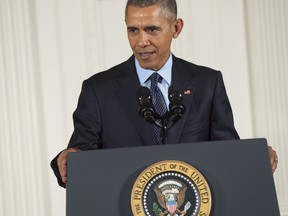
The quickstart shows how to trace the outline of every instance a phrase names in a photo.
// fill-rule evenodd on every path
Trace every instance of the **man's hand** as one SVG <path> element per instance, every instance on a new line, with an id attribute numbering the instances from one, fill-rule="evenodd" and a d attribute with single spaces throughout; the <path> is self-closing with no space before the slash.
<path id="1" fill-rule="evenodd" d="M 276 151 L 272 149 L 274 148 L 270 147 L 272 146 L 268 146 L 269 153 L 271 166 L 272 168 L 272 170 L 273 174 L 275 170 L 276 170 L 278 162 L 278 157 Z"/>
<path id="2" fill-rule="evenodd" d="M 79 151 L 79 149 L 75 148 L 69 148 L 64 150 L 60 153 L 60 154 L 57 160 L 57 163 L 58 167 L 61 177 L 62 180 L 65 184 L 67 180 L 67 161 L 68 153 L 75 152 Z"/>

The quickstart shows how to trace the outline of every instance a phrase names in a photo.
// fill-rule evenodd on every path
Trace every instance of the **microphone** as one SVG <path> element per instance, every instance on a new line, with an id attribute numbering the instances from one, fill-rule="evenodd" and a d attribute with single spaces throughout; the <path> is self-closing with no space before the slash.
<path id="1" fill-rule="evenodd" d="M 170 114 L 175 118 L 175 122 L 176 121 L 180 120 L 182 116 L 185 111 L 185 107 L 182 101 L 183 101 L 183 94 L 174 87 L 176 86 L 170 86 L 170 88 L 168 90 L 168 97 L 170 102 L 169 107 Z"/>
<path id="2" fill-rule="evenodd" d="M 155 122 L 154 117 L 155 112 L 152 103 L 152 98 L 150 90 L 146 87 L 140 87 L 137 91 L 138 107 L 138 111 L 141 117 L 142 117 L 147 121 L 151 123 L 153 123 Z"/>
<path id="3" fill-rule="evenodd" d="M 183 98 L 183 94 L 179 91 L 178 92 L 174 86 L 170 86 L 168 90 L 168 97 L 170 102 L 169 107 L 169 112 L 168 112 L 162 116 L 155 112 L 154 107 L 152 103 L 152 98 L 150 90 L 146 87 L 140 87 L 137 91 L 138 111 L 141 117 L 142 117 L 147 121 L 161 128 L 161 134 L 162 144 L 166 144 L 167 142 L 167 137 L 168 131 L 174 124 L 180 120 L 182 116 L 185 111 L 185 108 L 183 102 L 182 103 Z M 169 120 L 170 116 L 171 118 L 172 116 L 171 121 L 169 121 L 168 127 L 164 122 L 165 120 Z"/>

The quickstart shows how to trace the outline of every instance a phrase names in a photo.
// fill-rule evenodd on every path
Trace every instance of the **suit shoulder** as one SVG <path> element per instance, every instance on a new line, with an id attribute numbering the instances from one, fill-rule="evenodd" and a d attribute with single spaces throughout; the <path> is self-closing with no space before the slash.
<path id="1" fill-rule="evenodd" d="M 106 70 L 102 71 L 99 72 L 93 75 L 84 81 L 85 82 L 87 82 L 98 83 L 98 84 L 107 82 L 111 81 L 127 76 L 131 75 L 131 72 L 134 71 L 134 61 L 131 56 L 127 61 L 125 61 Z"/>
<path id="2" fill-rule="evenodd" d="M 199 77 L 200 78 L 202 77 L 206 79 L 210 77 L 211 78 L 215 78 L 219 76 L 222 76 L 222 73 L 218 70 L 205 66 L 196 64 L 185 60 L 180 58 L 175 58 L 175 64 L 179 66 L 176 68 L 181 68 L 181 67 L 186 71 L 193 74 L 193 76 Z"/>
<path id="3" fill-rule="evenodd" d="M 214 73 L 214 75 L 219 73 L 221 71 L 205 66 L 196 64 L 185 60 L 180 58 L 176 58 L 176 62 L 178 61 L 177 65 L 178 64 L 180 64 L 188 70 L 188 71 L 200 73 L 208 75 L 209 74 L 213 75 Z"/>

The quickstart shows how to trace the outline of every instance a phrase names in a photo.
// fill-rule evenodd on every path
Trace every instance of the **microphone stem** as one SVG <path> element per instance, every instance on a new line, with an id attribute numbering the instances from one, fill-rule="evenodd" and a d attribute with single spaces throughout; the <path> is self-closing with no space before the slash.
<path id="1" fill-rule="evenodd" d="M 163 126 L 163 122 L 162 120 L 161 135 L 162 144 L 167 144 L 168 142 L 168 130 L 169 128 L 165 126 Z"/>
<path id="2" fill-rule="evenodd" d="M 155 124 L 161 128 L 161 138 L 162 144 L 167 144 L 168 142 L 168 132 L 170 128 L 174 125 L 180 120 L 182 116 L 180 115 L 172 115 L 171 121 L 169 122 L 168 126 L 165 126 L 164 121 L 164 120 L 170 117 L 171 116 L 166 116 L 166 118 L 165 117 L 161 119 L 161 124 Z"/>

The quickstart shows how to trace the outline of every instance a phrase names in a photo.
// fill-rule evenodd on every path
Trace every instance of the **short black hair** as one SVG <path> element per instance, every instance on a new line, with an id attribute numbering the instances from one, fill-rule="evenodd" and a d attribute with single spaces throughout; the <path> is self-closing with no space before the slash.
<path id="1" fill-rule="evenodd" d="M 146 7 L 154 5 L 159 5 L 163 10 L 163 16 L 173 21 L 177 19 L 177 5 L 176 0 L 127 0 L 127 2 L 125 10 L 125 19 L 127 16 L 127 11 L 129 6 L 142 7 Z"/>

